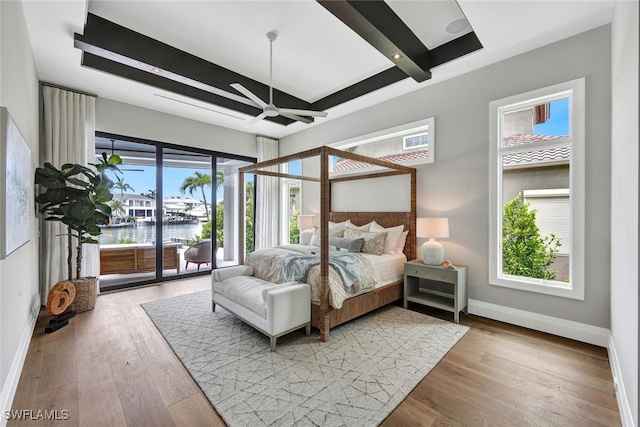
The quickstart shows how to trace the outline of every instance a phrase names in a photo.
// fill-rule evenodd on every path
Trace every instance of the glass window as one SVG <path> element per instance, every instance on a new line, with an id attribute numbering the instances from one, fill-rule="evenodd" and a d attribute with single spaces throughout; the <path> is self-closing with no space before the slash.
<path id="1" fill-rule="evenodd" d="M 583 223 L 584 213 L 584 162 L 583 158 L 584 136 L 584 79 L 573 81 L 495 101 L 490 104 L 491 123 L 490 254 L 490 284 L 577 299 L 584 299 Z"/>
<path id="2" fill-rule="evenodd" d="M 301 175 L 301 160 L 294 160 L 280 166 L 280 172 L 291 176 L 281 180 L 281 215 L 282 221 L 281 228 L 281 241 L 285 244 L 294 244 L 300 242 L 300 232 L 297 222 L 297 218 L 301 213 L 302 206 L 301 201 L 301 183 L 303 182 L 295 177 Z"/>

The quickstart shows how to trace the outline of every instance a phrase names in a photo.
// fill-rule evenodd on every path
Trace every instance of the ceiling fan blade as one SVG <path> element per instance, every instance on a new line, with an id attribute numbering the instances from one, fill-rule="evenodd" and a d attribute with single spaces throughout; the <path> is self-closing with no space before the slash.
<path id="1" fill-rule="evenodd" d="M 321 111 L 306 110 L 294 109 L 279 108 L 278 110 L 281 115 L 284 115 L 284 113 L 289 114 L 301 116 L 324 117 L 325 117 L 329 114 L 327 112 Z"/>
<path id="2" fill-rule="evenodd" d="M 265 112 L 262 113 L 254 118 L 246 122 L 245 122 L 243 126 L 248 127 L 253 125 L 257 123 L 266 117 L 267 117 L 267 113 Z"/>
<path id="3" fill-rule="evenodd" d="M 280 109 L 279 111 L 279 115 L 286 117 L 293 120 L 299 121 L 304 123 L 309 124 L 313 122 L 313 120 L 307 118 L 302 116 L 300 116 L 293 114 L 287 113 Z"/>
<path id="4" fill-rule="evenodd" d="M 261 108 L 263 108 L 267 106 L 267 104 L 254 94 L 239 83 L 235 83 L 231 84 L 231 88 L 232 87 L 238 91 L 254 102 Z"/>

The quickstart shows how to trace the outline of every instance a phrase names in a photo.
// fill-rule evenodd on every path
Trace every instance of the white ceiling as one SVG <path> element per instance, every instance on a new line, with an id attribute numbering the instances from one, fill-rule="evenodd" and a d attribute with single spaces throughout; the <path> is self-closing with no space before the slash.
<path id="1" fill-rule="evenodd" d="M 263 121 L 250 128 L 242 126 L 251 116 L 81 66 L 81 50 L 74 48 L 73 33 L 83 34 L 87 11 L 263 83 L 269 84 L 269 42 L 264 34 L 273 30 L 279 35 L 274 44 L 273 84 L 276 88 L 311 103 L 390 67 L 391 62 L 316 2 L 311 0 L 283 1 L 79 1 L 46 1 L 22 0 L 40 81 L 96 94 L 102 97 L 242 131 L 279 138 L 455 76 L 611 22 L 614 1 L 532 1 L 514 0 L 492 1 L 479 0 L 407 1 L 387 0 L 390 6 L 428 47 L 433 48 L 465 32 L 451 36 L 443 29 L 453 20 L 465 16 L 484 47 L 480 50 L 432 69 L 432 79 L 420 84 L 409 78 L 328 110 L 328 117 L 316 119 L 314 124 L 295 123 L 288 126 Z"/>

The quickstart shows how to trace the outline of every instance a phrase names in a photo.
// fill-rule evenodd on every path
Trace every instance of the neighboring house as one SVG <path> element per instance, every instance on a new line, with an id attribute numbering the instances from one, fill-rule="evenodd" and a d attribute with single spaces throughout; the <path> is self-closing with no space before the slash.
<path id="1" fill-rule="evenodd" d="M 125 193 L 123 194 L 115 193 L 113 199 L 120 200 L 124 209 L 126 209 L 126 214 L 123 216 L 129 216 L 139 218 L 143 218 L 150 217 L 155 218 L 156 206 L 155 199 L 150 198 L 142 195 Z"/>

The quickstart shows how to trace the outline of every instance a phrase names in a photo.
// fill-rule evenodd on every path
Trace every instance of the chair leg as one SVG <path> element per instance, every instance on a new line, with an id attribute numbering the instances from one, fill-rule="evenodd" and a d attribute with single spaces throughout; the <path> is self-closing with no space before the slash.
<path id="1" fill-rule="evenodd" d="M 277 338 L 275 336 L 271 336 L 270 339 L 271 352 L 275 352 L 276 346 L 276 342 Z"/>
<path id="2" fill-rule="evenodd" d="M 215 312 L 216 306 L 215 302 L 212 301 L 212 311 Z"/>
<path id="3" fill-rule="evenodd" d="M 188 267 L 189 261 L 185 261 L 185 271 Z"/>
<path id="4" fill-rule="evenodd" d="M 197 267 L 197 271 L 199 271 L 201 263 L 198 263 Z"/>

